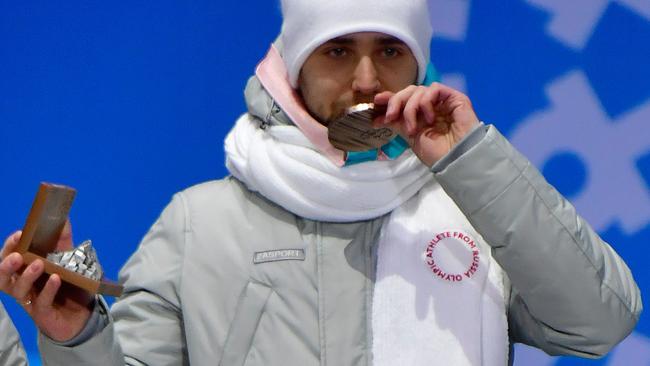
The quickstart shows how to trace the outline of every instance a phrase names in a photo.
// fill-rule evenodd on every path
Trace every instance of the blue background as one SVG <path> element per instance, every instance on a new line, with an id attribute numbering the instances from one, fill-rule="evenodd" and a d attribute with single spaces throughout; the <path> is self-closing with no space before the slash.
<path id="1" fill-rule="evenodd" d="M 79 192 L 71 213 L 76 243 L 91 237 L 109 277 L 113 278 L 173 193 L 196 183 L 225 176 L 222 139 L 244 109 L 243 87 L 278 32 L 281 24 L 279 8 L 275 1 L 196 1 L 65 1 L 0 2 L 0 191 L 6 197 L 0 200 L 0 234 L 3 238 L 22 226 L 40 180 L 73 185 Z M 496 125 L 507 137 L 533 123 L 536 115 L 553 110 L 547 88 L 576 69 L 585 76 L 602 112 L 615 130 L 629 111 L 642 110 L 641 117 L 648 121 L 650 97 L 650 24 L 647 17 L 622 2 L 610 2 L 592 25 L 587 41 L 576 48 L 552 35 L 547 28 L 556 15 L 549 9 L 532 4 L 544 1 L 505 0 L 496 2 L 458 0 L 461 18 L 447 17 L 465 24 L 456 36 L 438 34 L 432 43 L 433 60 L 445 80 L 462 80 L 458 86 L 469 94 L 481 119 Z M 596 228 L 628 262 L 642 291 L 650 290 L 645 246 L 650 242 L 650 218 L 647 214 L 650 191 L 650 121 L 638 126 L 630 138 L 643 146 L 640 152 L 626 158 L 639 181 L 605 182 L 613 192 L 626 192 L 626 184 L 641 186 L 643 194 L 633 200 L 641 206 L 628 208 L 638 213 L 631 224 L 615 212 Z M 577 199 L 594 179 L 594 162 L 572 151 L 561 150 L 537 163 L 547 178 L 571 199 Z M 588 361 L 571 358 L 549 358 L 520 347 L 517 365 L 614 365 L 631 358 L 638 365 L 650 364 L 650 324 L 644 315 L 634 333 L 634 344 L 601 360 Z M 38 364 L 34 328 L 21 308 L 8 296 L 0 295 L 22 336 L 34 364 Z M 523 153 L 536 149 L 530 137 L 521 137 Z M 601 147 L 615 156 L 623 140 Z M 603 217 L 604 208 L 585 213 L 585 217 Z M 431 0 L 434 7 L 454 2 Z"/>

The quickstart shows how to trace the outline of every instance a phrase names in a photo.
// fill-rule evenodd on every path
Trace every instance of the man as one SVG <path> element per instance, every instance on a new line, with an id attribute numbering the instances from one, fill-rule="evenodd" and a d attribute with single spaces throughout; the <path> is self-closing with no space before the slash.
<path id="1" fill-rule="evenodd" d="M 188 364 L 255 365 L 503 365 L 513 361 L 509 354 L 513 342 L 524 342 L 554 354 L 572 354 L 587 357 L 600 357 L 632 330 L 642 310 L 638 290 L 625 264 L 492 126 L 481 125 L 466 95 L 440 84 L 425 86 L 431 31 L 425 1 L 342 1 L 284 0 L 282 6 L 284 21 L 280 39 L 261 63 L 245 92 L 249 111 L 239 119 L 225 141 L 230 178 L 193 187 L 176 195 L 119 275 L 126 291 L 108 313 L 104 302 L 66 288 L 63 305 L 52 302 L 61 287 L 60 278 L 52 275 L 39 293 L 32 286 L 42 272 L 42 263 L 34 262 L 20 276 L 16 272 L 23 262 L 19 254 L 5 255 L 0 267 L 0 288 L 20 301 L 42 332 L 40 344 L 45 364 L 168 365 Z M 400 154 L 382 147 L 359 156 L 333 147 L 327 139 L 328 126 L 349 106 L 368 101 L 387 111 L 373 123 L 398 131 L 411 149 Z M 59 249 L 73 245 L 69 225 L 62 234 Z M 16 247 L 20 232 L 6 240 L 5 253 Z"/>

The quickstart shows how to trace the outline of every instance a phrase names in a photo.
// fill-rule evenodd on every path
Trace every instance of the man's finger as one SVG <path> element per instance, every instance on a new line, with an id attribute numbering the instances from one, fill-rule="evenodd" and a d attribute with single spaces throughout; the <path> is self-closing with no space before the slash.
<path id="1" fill-rule="evenodd" d="M 27 298 L 29 294 L 30 294 L 36 280 L 40 277 L 43 272 L 44 268 L 44 263 L 40 260 L 36 260 L 29 265 L 18 278 L 15 282 L 12 291 L 11 295 L 15 298 L 20 301 Z"/>
<path id="2" fill-rule="evenodd" d="M 419 87 L 410 97 L 407 101 L 404 108 L 403 114 L 405 122 L 407 127 L 407 131 L 408 135 L 413 135 L 417 131 L 418 123 L 418 116 L 420 101 L 423 95 L 425 90 Z"/>
<path id="3" fill-rule="evenodd" d="M 387 105 L 390 99 L 395 93 L 388 91 L 384 91 L 386 92 L 382 92 L 375 95 L 373 102 L 376 105 Z"/>
<path id="4" fill-rule="evenodd" d="M 387 109 L 386 116 L 386 123 L 389 123 L 399 118 L 400 117 L 402 108 L 406 102 L 411 96 L 417 88 L 416 86 L 410 86 L 405 89 L 397 93 L 390 98 Z"/>
<path id="5" fill-rule="evenodd" d="M 429 102 L 432 107 L 438 105 L 440 101 L 440 98 L 441 88 L 439 84 L 435 84 L 431 86 L 430 86 L 425 93 L 424 99 L 425 99 Z"/>
<path id="6" fill-rule="evenodd" d="M 431 124 L 435 122 L 436 114 L 435 108 L 433 103 L 428 96 L 430 95 L 430 91 L 428 88 L 424 93 L 424 94 L 420 100 L 420 104 L 419 108 L 422 112 L 425 117 L 427 124 Z"/>
<path id="7" fill-rule="evenodd" d="M 0 290 L 4 292 L 10 292 L 10 286 L 13 282 L 12 278 L 16 271 L 21 267 L 23 262 L 20 254 L 16 253 L 12 253 L 0 262 Z"/>
<path id="8" fill-rule="evenodd" d="M 20 239 L 22 235 L 22 231 L 17 231 L 12 234 L 5 240 L 4 245 L 1 252 L 0 253 L 0 258 L 5 258 L 8 254 L 13 252 L 14 251 L 15 251 L 19 244 Z"/>
<path id="9" fill-rule="evenodd" d="M 389 123 L 395 120 L 399 117 L 400 112 L 402 108 L 403 102 L 400 96 L 396 95 L 389 100 L 386 113 L 385 123 Z"/>
<path id="10" fill-rule="evenodd" d="M 35 301 L 36 306 L 40 308 L 51 307 L 58 291 L 61 286 L 61 278 L 56 274 L 52 274 L 48 279 L 46 283 L 41 291 Z"/>

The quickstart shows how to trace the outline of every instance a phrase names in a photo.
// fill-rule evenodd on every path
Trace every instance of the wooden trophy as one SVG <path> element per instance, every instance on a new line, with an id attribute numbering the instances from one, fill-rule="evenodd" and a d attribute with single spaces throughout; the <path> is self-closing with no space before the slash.
<path id="1" fill-rule="evenodd" d="M 38 259 L 43 260 L 45 272 L 49 274 L 58 274 L 63 281 L 83 289 L 92 294 L 103 294 L 111 296 L 120 296 L 123 290 L 123 286 L 105 279 L 95 280 L 61 266 L 47 259 L 48 254 L 55 252 L 58 239 L 64 227 L 76 193 L 74 189 L 69 187 L 47 183 L 41 183 L 26 221 L 18 247 L 16 251 L 22 254 L 26 265 Z"/>

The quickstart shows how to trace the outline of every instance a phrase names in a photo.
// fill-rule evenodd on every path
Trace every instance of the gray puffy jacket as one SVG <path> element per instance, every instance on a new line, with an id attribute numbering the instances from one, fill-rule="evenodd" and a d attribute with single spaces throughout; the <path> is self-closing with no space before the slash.
<path id="1" fill-rule="evenodd" d="M 63 346 L 41 336 L 40 343 L 44 365 L 96 364 L 107 365 L 299 365 L 372 365 L 369 313 L 376 259 L 374 246 L 384 218 L 351 223 L 329 223 L 300 218 L 248 189 L 242 183 L 231 177 L 195 186 L 176 195 L 119 275 L 127 290 L 107 314 L 96 316 L 83 332 L 86 336 Z M 633 330 L 641 310 L 640 294 L 628 268 L 610 247 L 576 213 L 573 207 L 492 127 L 481 127 L 434 167 L 432 174 L 492 248 L 493 256 L 509 276 L 508 315 L 511 343 L 521 342 L 538 347 L 551 354 L 567 354 L 589 357 L 601 356 Z M 269 123 L 289 123 L 253 77 L 247 88 L 249 112 Z M 255 253 L 297 248 L 278 254 L 287 260 L 264 261 Z M 101 301 L 96 312 L 106 312 Z"/>
<path id="2" fill-rule="evenodd" d="M 28 365 L 26 355 L 21 341 L 13 323 L 7 313 L 2 303 L 0 301 L 0 365 L 7 366 L 19 366 Z"/>

